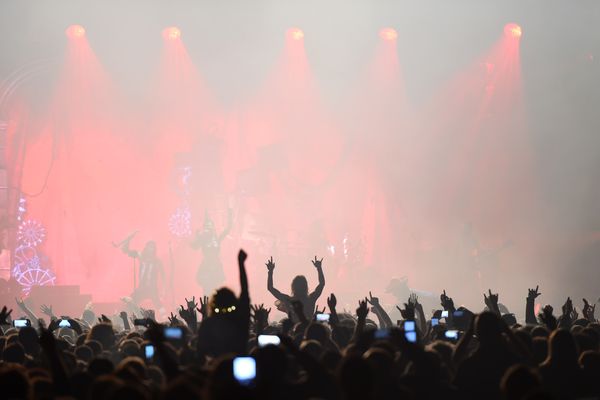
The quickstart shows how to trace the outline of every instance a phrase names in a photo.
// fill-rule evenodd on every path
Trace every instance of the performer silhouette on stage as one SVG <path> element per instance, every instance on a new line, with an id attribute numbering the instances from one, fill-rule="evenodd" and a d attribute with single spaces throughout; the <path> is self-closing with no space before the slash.
<path id="1" fill-rule="evenodd" d="M 194 239 L 191 244 L 194 249 L 201 249 L 203 254 L 203 258 L 196 275 L 197 283 L 204 289 L 204 293 L 207 294 L 224 283 L 225 277 L 222 264 L 220 257 L 221 242 L 227 236 L 231 229 L 233 224 L 233 214 L 232 209 L 228 209 L 228 217 L 227 226 L 221 234 L 217 234 L 214 223 L 206 213 L 203 231 L 197 231 Z"/>
<path id="2" fill-rule="evenodd" d="M 131 235 L 120 244 L 121 251 L 125 254 L 137 260 L 139 267 L 139 277 L 138 282 L 131 296 L 133 302 L 137 305 L 142 301 L 148 299 L 152 301 L 154 306 L 157 310 L 162 309 L 162 305 L 159 294 L 158 283 L 158 276 L 164 283 L 165 275 L 163 265 L 161 261 L 157 256 L 157 247 L 155 241 L 148 241 L 145 245 L 141 253 L 135 250 L 130 249 L 129 245 L 131 240 L 135 235 L 135 233 Z"/>

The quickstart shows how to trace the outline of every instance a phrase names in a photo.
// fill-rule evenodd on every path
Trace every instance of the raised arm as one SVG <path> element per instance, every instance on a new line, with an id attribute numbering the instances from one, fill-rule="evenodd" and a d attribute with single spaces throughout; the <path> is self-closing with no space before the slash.
<path id="1" fill-rule="evenodd" d="M 362 334 L 364 330 L 366 322 L 366 318 L 369 312 L 368 307 L 368 299 L 366 298 L 363 300 L 359 300 L 359 306 L 356 310 L 357 317 L 357 321 L 352 339 L 351 340 L 352 343 L 355 343 Z"/>
<path id="2" fill-rule="evenodd" d="M 323 259 L 322 257 L 319 261 L 315 255 L 315 259 L 312 262 L 318 273 L 318 280 L 319 282 L 317 286 L 314 291 L 310 294 L 310 298 L 314 301 L 316 301 L 320 296 L 321 295 L 325 285 L 325 281 L 324 274 L 322 268 L 322 263 Z"/>
<path id="3" fill-rule="evenodd" d="M 240 281 L 241 290 L 239 299 L 240 305 L 243 309 L 242 312 L 246 315 L 249 323 L 250 317 L 250 304 L 248 282 L 245 266 L 245 262 L 247 258 L 247 254 L 241 249 L 238 254 L 238 261 Z"/>
<path id="4" fill-rule="evenodd" d="M 278 300 L 283 302 L 287 302 L 291 301 L 291 297 L 282 293 L 274 287 L 273 280 L 273 274 L 275 266 L 272 256 L 265 265 L 267 266 L 268 272 L 267 288 L 270 293 Z"/>
<path id="5" fill-rule="evenodd" d="M 15 302 L 19 307 L 26 315 L 30 321 L 32 325 L 33 326 L 37 328 L 38 326 L 38 318 L 27 306 L 24 302 L 23 299 L 15 298 Z"/>
<path id="6" fill-rule="evenodd" d="M 475 329 L 475 324 L 477 316 L 473 316 L 471 320 L 469 328 L 465 332 L 461 337 L 458 342 L 454 350 L 453 355 L 453 362 L 457 365 L 461 363 L 469 354 L 470 344 L 473 338 Z"/>
<path id="7" fill-rule="evenodd" d="M 535 299 L 542 293 L 539 293 L 539 286 L 535 286 L 537 288 L 528 290 L 528 296 L 526 300 L 526 323 L 529 324 L 537 325 L 537 320 L 535 314 Z"/>
<path id="8" fill-rule="evenodd" d="M 491 289 L 488 290 L 489 296 L 487 296 L 484 292 L 484 301 L 490 312 L 492 312 L 501 317 L 501 313 L 498 304 L 499 297 L 498 294 L 491 293 Z"/>
<path id="9" fill-rule="evenodd" d="M 373 297 L 371 291 L 369 291 L 369 295 L 368 302 L 372 305 L 371 311 L 375 313 L 379 321 L 379 326 L 382 328 L 390 328 L 394 326 L 391 319 L 385 310 L 384 310 L 379 301 L 379 298 Z"/>

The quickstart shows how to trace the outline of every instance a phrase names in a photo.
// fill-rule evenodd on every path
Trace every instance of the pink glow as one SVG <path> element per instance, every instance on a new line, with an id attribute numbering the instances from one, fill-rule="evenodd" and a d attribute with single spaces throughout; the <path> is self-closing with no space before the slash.
<path id="1" fill-rule="evenodd" d="M 379 36 L 384 40 L 390 41 L 394 41 L 398 38 L 398 34 L 396 30 L 392 28 L 384 28 L 379 32 Z"/>
<path id="2" fill-rule="evenodd" d="M 86 32 L 84 27 L 80 25 L 72 25 L 67 28 L 65 32 L 68 38 L 75 39 L 84 37 Z"/>

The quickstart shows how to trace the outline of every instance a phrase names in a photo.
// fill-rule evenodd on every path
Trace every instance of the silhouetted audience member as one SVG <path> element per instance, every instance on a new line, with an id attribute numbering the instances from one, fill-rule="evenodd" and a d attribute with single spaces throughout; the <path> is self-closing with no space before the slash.
<path id="1" fill-rule="evenodd" d="M 238 256 L 240 295 L 226 287 L 218 288 L 211 297 L 201 299 L 199 308 L 194 296 L 166 321 L 156 321 L 152 310 L 144 310 L 138 325 L 132 325 L 126 312 L 119 314 L 114 322 L 104 315 L 97 321 L 91 308 L 86 308 L 83 319 L 70 319 L 71 328 L 59 328 L 51 306 L 43 306 L 43 312 L 51 319 L 33 327 L 14 328 L 10 323 L 11 310 L 0 310 L 0 398 L 36 400 L 62 398 L 87 400 L 236 399 L 294 400 L 309 399 L 351 400 L 432 399 L 482 399 L 531 400 L 600 398 L 600 326 L 594 318 L 595 307 L 585 300 L 581 318 L 569 297 L 563 306 L 561 315 L 554 316 L 552 306 L 543 306 L 538 317 L 533 312 L 540 288 L 530 289 L 525 306 L 525 322 L 501 306 L 497 295 L 488 290 L 479 313 L 463 307 L 455 308 L 453 299 L 444 292 L 440 297 L 440 308 L 427 317 L 414 294 L 399 308 L 403 319 L 398 327 L 393 324 L 384 305 L 369 292 L 369 297 L 360 299 L 355 314 L 337 312 L 337 297 L 332 293 L 327 300 L 329 321 L 317 321 L 314 307 L 324 288 L 325 281 L 320 259 L 312 261 L 319 275 L 319 286 L 310 294 L 305 276 L 298 276 L 293 280 L 291 296 L 281 294 L 273 286 L 274 261 L 268 260 L 268 289 L 284 306 L 287 316 L 279 321 L 269 321 L 270 309 L 251 304 L 245 264 L 247 255 L 241 250 Z M 379 325 L 368 317 L 369 311 L 373 312 Z M 28 308 L 26 315 L 36 317 Z M 19 307 L 25 308 L 24 302 L 18 301 Z"/>

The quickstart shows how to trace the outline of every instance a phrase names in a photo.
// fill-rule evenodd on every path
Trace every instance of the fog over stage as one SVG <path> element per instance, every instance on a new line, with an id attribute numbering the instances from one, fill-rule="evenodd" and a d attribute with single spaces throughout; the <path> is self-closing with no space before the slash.
<path id="1" fill-rule="evenodd" d="M 271 255 L 276 263 L 275 282 L 286 290 L 294 276 L 305 273 L 312 288 L 318 279 L 310 260 L 322 257 L 327 292 L 339 293 L 340 308 L 373 290 L 388 304 L 396 302 L 391 280 L 437 298 L 444 288 L 468 305 L 479 304 L 486 289 L 501 290 L 503 303 L 520 313 L 526 288 L 541 285 L 547 302 L 562 302 L 572 287 L 594 299 L 598 297 L 600 241 L 599 68 L 600 7 L 544 1 L 491 3 L 463 1 L 419 3 L 389 1 L 365 2 L 330 1 L 286 2 L 253 1 L 149 3 L 145 1 L 111 2 L 54 1 L 50 3 L 10 2 L 0 15 L 0 133 L 3 150 L 0 178 L 3 279 L 15 278 L 19 285 L 3 289 L 3 299 L 31 292 L 32 303 L 39 286 L 66 286 L 109 310 L 145 278 L 121 242 L 129 237 L 129 250 L 141 252 L 148 241 L 153 241 L 165 275 L 158 278 L 160 303 L 170 311 L 187 296 L 206 294 L 221 283 L 237 288 L 236 252 L 242 247 L 249 253 L 248 272 L 253 301 L 270 303 L 265 263 Z"/>

